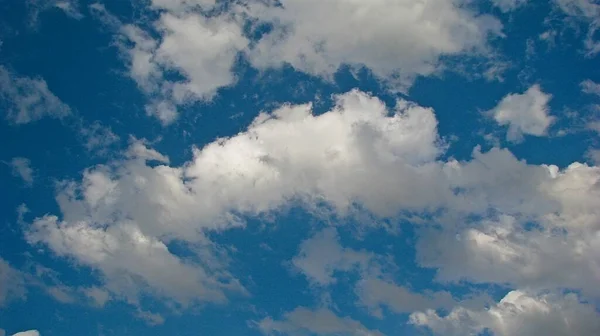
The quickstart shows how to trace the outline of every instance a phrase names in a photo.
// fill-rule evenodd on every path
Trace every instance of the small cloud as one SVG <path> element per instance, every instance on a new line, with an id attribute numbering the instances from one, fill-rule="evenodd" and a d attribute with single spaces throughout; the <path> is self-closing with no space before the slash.
<path id="1" fill-rule="evenodd" d="M 496 122 L 502 126 L 508 126 L 507 136 L 506 137 L 508 141 L 516 143 L 523 141 L 523 135 L 543 136 L 547 135 L 547 131 L 556 118 L 549 115 L 549 110 L 548 103 L 552 96 L 543 92 L 538 84 L 532 86 L 522 94 L 515 93 L 509 94 L 502 99 L 498 105 L 489 112 Z"/>
<path id="2" fill-rule="evenodd" d="M 34 171 L 31 167 L 31 162 L 29 159 L 21 157 L 17 157 L 12 159 L 9 165 L 12 167 L 13 172 L 12 172 L 14 176 L 19 177 L 23 180 L 26 186 L 32 186 L 34 181 Z"/>
<path id="3" fill-rule="evenodd" d="M 79 133 L 83 138 L 84 142 L 84 146 L 88 152 L 94 152 L 97 154 L 102 155 L 106 154 L 109 147 L 120 140 L 120 137 L 113 133 L 110 127 L 103 126 L 100 122 L 96 121 L 91 126 L 87 127 L 81 127 Z"/>
<path id="4" fill-rule="evenodd" d="M 48 86 L 45 80 L 38 78 L 20 77 L 10 72 L 2 66 L 0 66 L 0 104 L 6 106 L 7 115 L 6 119 L 15 124 L 24 124 L 39 120 L 45 117 L 59 118 L 59 119 L 71 114 L 71 109 L 49 90 Z"/>
<path id="5" fill-rule="evenodd" d="M 593 95 L 600 96 L 600 84 L 588 79 L 580 83 L 583 92 L 589 94 Z"/>

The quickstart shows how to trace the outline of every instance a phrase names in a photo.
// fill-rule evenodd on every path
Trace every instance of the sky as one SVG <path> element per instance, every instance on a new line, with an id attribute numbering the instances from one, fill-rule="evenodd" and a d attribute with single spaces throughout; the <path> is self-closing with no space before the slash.
<path id="1" fill-rule="evenodd" d="M 600 1 L 591 0 L 0 0 L 0 336 L 278 335 L 377 336 L 410 335 L 581 336 L 600 334 Z"/>

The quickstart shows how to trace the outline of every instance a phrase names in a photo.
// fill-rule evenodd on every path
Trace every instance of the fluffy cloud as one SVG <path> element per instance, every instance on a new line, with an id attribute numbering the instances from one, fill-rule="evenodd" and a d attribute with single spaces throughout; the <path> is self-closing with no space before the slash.
<path id="1" fill-rule="evenodd" d="M 107 12 L 102 4 L 91 5 L 92 12 L 115 31 L 120 38 L 120 49 L 128 61 L 129 75 L 148 96 L 150 101 L 146 108 L 147 113 L 157 117 L 166 125 L 177 119 L 178 107 L 199 101 L 212 99 L 219 89 L 234 84 L 236 80 L 232 70 L 239 53 L 245 54 L 254 66 L 260 69 L 278 68 L 287 63 L 300 71 L 330 79 L 341 66 L 348 65 L 356 69 L 366 67 L 394 89 L 406 89 L 417 76 L 430 74 L 438 69 L 440 56 L 475 52 L 482 55 L 486 53 L 488 37 L 501 35 L 501 23 L 490 16 L 479 15 L 468 9 L 463 0 L 451 2 L 440 0 L 425 4 L 407 0 L 382 0 L 365 2 L 344 0 L 328 1 L 285 0 L 280 6 L 272 2 L 251 1 L 236 5 L 229 5 L 222 14 L 208 16 L 204 14 L 216 5 L 214 0 L 181 0 L 175 1 L 153 0 L 149 9 L 160 13 L 148 32 L 133 23 L 123 23 Z M 270 25 L 272 30 L 252 42 L 243 29 L 249 24 L 254 28 Z M 181 78 L 166 75 L 175 71 Z"/>
<path id="2" fill-rule="evenodd" d="M 133 302 L 141 290 L 169 298 L 183 305 L 198 301 L 224 302 L 228 291 L 243 291 L 214 254 L 205 233 L 244 225 L 244 219 L 278 212 L 291 202 L 316 210 L 332 211 L 342 217 L 364 210 L 378 217 L 424 214 L 420 228 L 419 261 L 423 266 L 438 268 L 438 281 L 457 281 L 466 279 L 479 283 L 495 283 L 538 289 L 573 288 L 593 297 L 600 294 L 593 285 L 599 277 L 600 215 L 598 208 L 600 168 L 576 163 L 562 170 L 555 166 L 531 165 L 517 159 L 507 150 L 493 149 L 483 154 L 477 147 L 469 161 L 440 160 L 445 146 L 437 134 L 437 122 L 432 110 L 399 100 L 392 112 L 379 100 L 357 90 L 336 97 L 336 106 L 330 111 L 317 116 L 312 114 L 310 105 L 285 105 L 270 113 L 261 113 L 245 131 L 195 149 L 191 160 L 179 167 L 170 167 L 167 158 L 136 139 L 121 160 L 85 170 L 82 181 L 63 183 L 57 196 L 63 218 L 51 215 L 35 219 L 27 229 L 27 238 L 32 243 L 42 243 L 55 253 L 100 270 L 108 290 Z M 340 271 L 374 275 L 357 286 L 358 302 L 376 312 L 384 305 L 397 312 L 447 305 L 450 299 L 444 292 L 417 294 L 395 285 L 376 272 L 385 262 L 369 253 L 341 247 L 334 230 L 325 230 L 302 244 L 292 263 L 314 284 L 323 287 L 336 282 L 333 273 Z M 178 258 L 166 246 L 174 240 L 208 249 L 201 262 Z M 174 273 L 187 275 L 175 278 L 166 275 Z"/>
<path id="3" fill-rule="evenodd" d="M 334 272 L 355 270 L 363 273 L 371 269 L 372 272 L 379 273 L 379 266 L 375 259 L 375 255 L 364 251 L 355 251 L 341 246 L 335 229 L 331 228 L 322 231 L 302 243 L 298 255 L 292 260 L 292 264 L 299 270 L 313 283 L 320 286 L 325 286 L 333 284 L 336 280 L 333 276 Z"/>
<path id="4" fill-rule="evenodd" d="M 511 291 L 500 302 L 486 310 L 471 310 L 460 307 L 452 310 L 447 316 L 441 317 L 431 310 L 411 315 L 411 323 L 427 327 L 436 335 L 452 336 L 473 335 L 479 334 L 487 329 L 497 336 L 521 335 L 526 336 L 541 335 L 556 336 L 579 335 L 594 335 L 600 333 L 600 320 L 594 306 L 581 302 L 575 294 L 569 294 L 565 296 L 554 294 L 533 295 L 523 291 Z"/>
<path id="5" fill-rule="evenodd" d="M 31 163 L 29 159 L 21 157 L 17 157 L 10 160 L 10 165 L 13 170 L 13 175 L 20 177 L 27 186 L 31 186 L 34 181 L 34 171 L 31 167 Z"/>
<path id="6" fill-rule="evenodd" d="M 250 15 L 273 25 L 273 30 L 263 37 L 249 53 L 250 60 L 259 68 L 277 67 L 287 62 L 298 70 L 329 78 L 344 64 L 354 67 L 367 67 L 377 76 L 390 84 L 406 87 L 417 75 L 427 75 L 436 70 L 440 56 L 458 54 L 476 49 L 484 49 L 488 36 L 500 34 L 501 24 L 489 16 L 479 16 L 467 9 L 463 1 L 434 1 L 423 3 L 410 0 L 389 0 L 363 1 L 341 0 L 329 1 L 283 0 L 279 6 L 250 5 Z"/>
<path id="7" fill-rule="evenodd" d="M 241 24 L 228 16 L 206 17 L 184 9 L 195 6 L 193 1 L 168 2 L 155 1 L 154 5 L 160 8 L 173 10 L 162 13 L 154 23 L 154 31 L 148 32 L 135 25 L 123 23 L 106 11 L 103 5 L 95 4 L 91 6 L 93 13 L 118 34 L 120 40 L 119 47 L 128 60 L 129 75 L 148 96 L 150 101 L 146 108 L 147 113 L 156 117 L 164 124 L 170 124 L 178 117 L 177 107 L 202 100 L 211 100 L 219 88 L 233 84 L 236 79 L 232 71 L 238 52 L 244 49 L 249 43 L 242 33 Z M 167 79 L 166 72 L 176 72 L 184 78 L 180 80 Z M 161 37 L 156 39 L 150 36 L 154 33 Z"/>
<path id="8" fill-rule="evenodd" d="M 510 94 L 504 97 L 496 107 L 490 112 L 497 123 L 503 126 L 508 126 L 507 140 L 514 142 L 522 142 L 524 134 L 538 136 L 545 136 L 549 127 L 553 122 L 555 118 L 549 115 L 549 110 L 548 103 L 551 98 L 551 95 L 544 93 L 538 85 L 534 85 L 522 94 Z"/>
<path id="9" fill-rule="evenodd" d="M 262 332 L 267 335 L 278 335 L 282 334 L 289 335 L 304 335 L 308 334 L 315 335 L 337 335 L 368 336 L 384 336 L 378 331 L 368 329 L 359 322 L 348 317 L 340 318 L 331 311 L 326 309 L 311 310 L 303 307 L 299 307 L 292 311 L 285 314 L 282 320 L 274 320 L 271 318 L 266 318 L 259 322 L 259 327 Z"/>
<path id="10" fill-rule="evenodd" d="M 23 124 L 39 120 L 45 117 L 62 118 L 70 114 L 72 110 L 50 91 L 45 80 L 38 78 L 20 77 L 12 73 L 2 66 L 0 66 L 0 103 L 6 107 L 7 112 L 6 119 L 16 124 Z"/>
<path id="11" fill-rule="evenodd" d="M 0 307 L 4 306 L 8 301 L 15 299 L 21 299 L 25 297 L 26 290 L 25 289 L 25 280 L 23 275 L 20 271 L 16 270 L 9 265 L 6 261 L 0 258 Z"/>
<path id="12" fill-rule="evenodd" d="M 548 167 L 549 173 L 537 187 L 547 197 L 548 205 L 554 204 L 554 208 L 543 209 L 541 204 L 535 217 L 519 215 L 514 216 L 502 215 L 495 219 L 476 220 L 459 228 L 444 230 L 429 230 L 424 233 L 418 249 L 420 262 L 425 266 L 438 268 L 438 279 L 445 281 L 469 280 L 475 282 L 509 284 L 518 288 L 550 289 L 555 288 L 576 288 L 593 297 L 600 298 L 600 292 L 595 284 L 600 277 L 600 211 L 596 208 L 600 201 L 600 168 L 576 163 L 561 171 L 554 167 Z M 545 196 L 539 195 L 534 197 L 540 199 Z"/>

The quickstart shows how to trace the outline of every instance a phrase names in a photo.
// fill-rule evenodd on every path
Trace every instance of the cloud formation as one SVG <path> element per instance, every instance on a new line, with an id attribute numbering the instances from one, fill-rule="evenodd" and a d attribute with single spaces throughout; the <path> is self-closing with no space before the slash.
<path id="1" fill-rule="evenodd" d="M 0 65 L 0 102 L 6 109 L 6 119 L 15 124 L 24 124 L 36 121 L 45 117 L 62 118 L 72 113 L 71 109 L 49 90 L 48 86 L 45 80 L 38 78 L 21 77 L 11 72 L 4 67 Z"/>
<path id="2" fill-rule="evenodd" d="M 504 97 L 495 108 L 490 111 L 495 121 L 502 126 L 508 126 L 507 136 L 507 140 L 513 142 L 522 142 L 524 135 L 543 136 L 547 135 L 548 129 L 554 121 L 555 117 L 549 115 L 549 109 L 548 104 L 552 96 L 541 91 L 540 85 L 535 84 L 521 94 L 516 93 L 510 94 Z"/>

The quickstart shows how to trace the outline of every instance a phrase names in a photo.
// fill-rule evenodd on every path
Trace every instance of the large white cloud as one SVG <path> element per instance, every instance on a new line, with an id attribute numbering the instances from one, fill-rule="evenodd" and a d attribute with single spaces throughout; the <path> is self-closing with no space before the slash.
<path id="1" fill-rule="evenodd" d="M 114 292 L 130 299 L 136 295 L 131 279 L 143 284 L 142 289 L 186 304 L 195 301 L 225 301 L 228 289 L 243 291 L 211 250 L 204 232 L 242 226 L 246 216 L 260 216 L 281 210 L 292 201 L 315 211 L 324 209 L 342 217 L 364 210 L 379 218 L 423 214 L 418 254 L 421 265 L 438 268 L 438 279 L 444 281 L 468 280 L 479 283 L 497 283 L 539 289 L 574 288 L 594 298 L 600 294 L 594 285 L 600 273 L 598 254 L 599 240 L 600 168 L 576 163 L 562 170 L 555 166 L 531 165 L 519 160 L 507 150 L 494 149 L 484 153 L 477 148 L 469 161 L 440 160 L 445 146 L 437 134 L 437 122 L 432 110 L 400 100 L 392 112 L 379 100 L 356 90 L 336 97 L 336 107 L 318 117 L 312 114 L 310 105 L 288 105 L 258 116 L 246 131 L 196 149 L 191 160 L 179 167 L 170 167 L 167 158 L 136 139 L 121 160 L 86 170 L 81 181 L 64 183 L 57 197 L 62 213 L 61 218 L 50 215 L 36 219 L 27 230 L 28 241 L 43 243 L 56 253 L 100 270 L 108 287 Z M 314 284 L 325 287 L 336 281 L 332 275 L 336 271 L 371 273 L 380 261 L 369 253 L 340 247 L 334 231 L 325 231 L 302 245 L 299 254 L 292 262 Z M 360 302 L 374 311 L 383 306 L 399 312 L 412 309 L 397 302 L 409 300 L 417 301 L 416 307 L 447 306 L 448 294 L 432 293 L 417 298 L 383 277 L 375 278 L 390 283 L 363 282 L 357 290 Z M 169 252 L 166 246 L 174 239 L 205 247 L 201 263 L 183 260 Z M 187 280 L 163 276 L 172 273 L 188 274 Z M 320 259 L 316 258 L 320 248 L 328 253 Z M 427 226 L 431 220 L 439 225 Z"/>
<path id="2" fill-rule="evenodd" d="M 134 23 L 123 23 L 107 12 L 103 5 L 93 4 L 91 10 L 113 29 L 121 37 L 120 50 L 126 56 L 130 75 L 148 96 L 147 113 L 157 117 L 166 125 L 177 119 L 178 106 L 212 98 L 220 88 L 234 84 L 236 80 L 232 68 L 240 51 L 246 55 L 254 66 L 260 69 L 278 68 L 287 63 L 300 71 L 330 79 L 341 66 L 348 65 L 356 69 L 366 67 L 394 89 L 406 89 L 418 75 L 430 75 L 439 68 L 440 56 L 467 53 L 486 54 L 488 36 L 501 36 L 501 23 L 490 16 L 479 15 L 468 8 L 468 1 L 462 0 L 448 1 L 440 0 L 424 3 L 407 0 L 390 0 L 364 1 L 344 0 L 326 1 L 286 0 L 278 5 L 271 1 L 244 1 L 238 4 L 229 4 L 227 10 L 216 15 L 206 13 L 217 4 L 212 0 L 181 0 L 175 1 L 153 0 L 149 8 L 160 13 L 147 32 Z M 269 24 L 272 29 L 252 43 L 244 29 L 248 25 L 257 28 Z M 177 72 L 182 78 L 176 79 L 167 72 Z"/>
<path id="3" fill-rule="evenodd" d="M 49 90 L 46 81 L 40 78 L 21 77 L 13 73 L 0 65 L 0 100 L 6 110 L 6 119 L 15 124 L 25 124 L 31 122 L 36 121 L 45 117 L 62 118 L 70 114 L 72 110 Z"/>
<path id="4" fill-rule="evenodd" d="M 249 53 L 252 63 L 259 68 L 277 67 L 286 62 L 301 71 L 330 78 L 341 65 L 370 68 L 376 76 L 391 84 L 407 87 L 415 76 L 431 74 L 436 69 L 440 56 L 458 54 L 476 49 L 484 50 L 488 36 L 500 34 L 501 24 L 491 17 L 477 14 L 467 9 L 467 2 L 438 0 L 423 2 L 408 0 L 377 0 L 373 1 L 339 0 L 326 1 L 312 0 L 284 0 L 277 6 L 251 5 L 250 15 L 272 24 L 273 28 Z"/>
<path id="5" fill-rule="evenodd" d="M 411 323 L 427 327 L 436 335 L 452 336 L 477 335 L 487 329 L 493 332 L 494 336 L 507 336 L 518 335 L 527 336 L 540 335 L 557 336 L 580 335 L 597 335 L 600 331 L 600 320 L 593 305 L 582 303 L 575 293 L 563 296 L 558 294 L 549 294 L 535 295 L 520 291 L 511 291 L 500 302 L 486 310 L 471 310 L 460 307 L 453 309 L 447 316 L 441 317 L 433 310 L 411 314 Z"/>
<path id="6" fill-rule="evenodd" d="M 495 120 L 499 125 L 508 126 L 507 140 L 514 142 L 519 142 L 523 140 L 523 135 L 543 136 L 547 134 L 547 130 L 554 121 L 555 117 L 549 115 L 549 110 L 548 103 L 551 99 L 551 95 L 544 93 L 541 89 L 539 85 L 534 85 L 521 94 L 510 94 L 504 97 L 496 107 L 490 112 Z"/>

